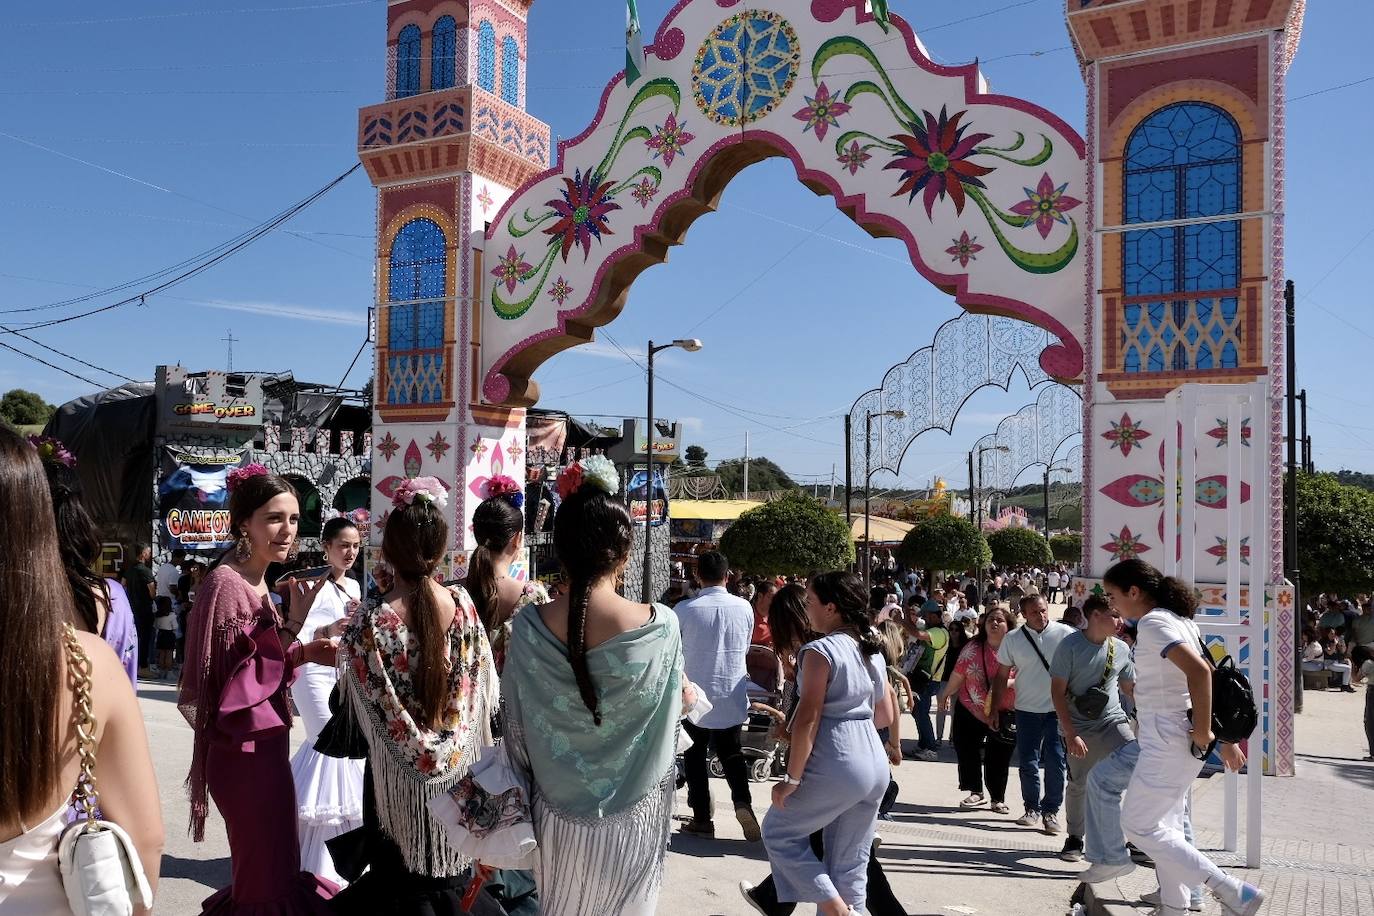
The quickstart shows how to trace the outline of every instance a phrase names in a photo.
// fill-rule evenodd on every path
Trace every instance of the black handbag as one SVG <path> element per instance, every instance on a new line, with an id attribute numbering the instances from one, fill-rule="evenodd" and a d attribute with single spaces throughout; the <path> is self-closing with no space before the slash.
<path id="1" fill-rule="evenodd" d="M 1014 746 L 1017 742 L 1017 730 L 1015 714 L 1015 710 L 1003 710 L 998 713 L 998 728 L 991 732 L 992 738 L 1004 744 Z"/>
<path id="2" fill-rule="evenodd" d="M 1115 652 L 1115 638 L 1108 637 L 1108 649 L 1106 665 L 1099 683 L 1090 688 L 1082 694 L 1072 697 L 1077 712 L 1086 720 L 1095 721 L 1103 715 L 1112 698 L 1107 687 L 1114 668 Z"/>

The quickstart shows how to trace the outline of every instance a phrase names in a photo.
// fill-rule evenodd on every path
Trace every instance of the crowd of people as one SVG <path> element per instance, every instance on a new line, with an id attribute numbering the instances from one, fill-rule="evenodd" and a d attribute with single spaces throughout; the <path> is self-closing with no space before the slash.
<path id="1" fill-rule="evenodd" d="M 32 520 L 0 532 L 0 683 L 7 701 L 0 724 L 0 913 L 64 912 L 67 904 L 54 849 L 81 778 L 78 742 L 93 744 L 101 817 L 121 827 L 155 890 L 164 832 L 148 746 L 134 690 L 136 675 L 179 671 L 178 705 L 193 730 L 190 833 L 202 840 L 212 801 L 227 826 L 232 883 L 203 902 L 204 913 L 654 914 L 662 887 L 677 787 L 685 783 L 691 816 L 679 830 L 700 839 L 715 836 L 709 760 L 717 760 L 745 841 L 762 843 L 772 874 L 740 888 L 749 906 L 771 915 L 808 903 L 827 916 L 904 913 L 874 853 L 878 822 L 894 809 L 905 716 L 916 725 L 904 759 L 935 760 L 949 728 L 962 807 L 1012 816 L 1007 790 L 1013 752 L 1019 764 L 1021 825 L 1064 837 L 1063 858 L 1089 862 L 1081 881 L 1110 881 L 1147 857 L 1157 868 L 1161 912 L 1186 912 L 1210 889 L 1228 913 L 1252 916 L 1264 900 L 1260 890 L 1224 874 L 1192 846 L 1187 790 L 1213 749 L 1231 770 L 1245 763 L 1240 746 L 1216 741 L 1211 724 L 1211 683 L 1189 590 L 1136 559 L 1107 570 L 1104 591 L 1052 621 L 1048 599 L 1069 586 L 1064 570 L 1016 570 L 930 582 L 913 570 L 823 571 L 805 578 L 740 577 L 717 551 L 697 556 L 693 593 L 650 605 L 625 600 L 616 588 L 630 557 L 633 527 L 611 462 L 594 456 L 562 471 L 553 540 L 566 582 L 554 595 L 510 575 L 523 546 L 520 486 L 496 477 L 472 520 L 477 546 L 464 581 L 441 584 L 435 576 L 451 542 L 444 483 L 428 477 L 397 484 L 370 595 L 349 578 L 362 542 L 356 524 L 334 519 L 323 532 L 325 566 L 269 579 L 294 560 L 300 502 L 289 482 L 251 464 L 230 474 L 231 549 L 201 571 L 172 561 L 153 571 L 145 551 L 120 584 L 92 574 L 99 548 L 65 449 L 0 430 L 0 517 Z M 472 806 L 469 814 L 492 830 L 526 822 L 537 845 L 523 868 L 491 870 L 467 857 L 433 803 L 471 790 L 472 767 L 495 752 L 529 788 Z M 741 733 L 760 716 L 770 721 L 778 777 L 762 818 L 754 809 Z M 748 658 L 764 646 L 783 672 L 776 706 L 759 701 Z M 95 728 L 75 728 L 82 707 L 71 671 L 90 670 Z M 1367 654 L 1369 605 L 1342 629 Z M 304 718 L 308 740 L 290 756 L 292 707 Z M 1374 664 L 1361 655 L 1351 680 L 1374 677 Z M 143 654 L 143 632 L 159 655 Z"/>

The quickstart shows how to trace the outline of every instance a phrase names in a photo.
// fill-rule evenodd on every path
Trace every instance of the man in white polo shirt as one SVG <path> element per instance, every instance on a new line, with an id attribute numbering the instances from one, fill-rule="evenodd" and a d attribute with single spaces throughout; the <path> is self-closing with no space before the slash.
<path id="1" fill-rule="evenodd" d="M 1075 631 L 1065 624 L 1050 621 L 1048 606 L 1042 595 L 1027 595 L 1021 599 L 1020 606 L 1025 625 L 1008 634 L 998 651 L 999 668 L 991 690 L 991 708 L 998 709 L 1002 693 L 1006 690 L 1011 670 L 1015 669 L 1015 715 L 1017 727 L 1017 749 L 1025 814 L 1016 822 L 1023 826 L 1042 825 L 1044 834 L 1057 836 L 1061 831 L 1059 812 L 1064 800 L 1066 771 L 1066 757 L 1051 692 L 1051 661 L 1061 642 Z M 1044 793 L 1042 798 L 1040 771 L 1043 764 L 1045 770 Z"/>

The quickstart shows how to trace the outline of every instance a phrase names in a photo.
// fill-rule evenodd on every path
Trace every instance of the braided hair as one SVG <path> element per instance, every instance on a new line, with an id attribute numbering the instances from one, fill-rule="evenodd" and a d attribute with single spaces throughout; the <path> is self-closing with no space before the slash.
<path id="1" fill-rule="evenodd" d="M 632 520 L 625 506 L 593 484 L 585 484 L 564 499 L 558 509 L 554 527 L 554 544 L 557 555 L 569 577 L 568 638 L 569 659 L 583 703 L 591 713 L 597 726 L 602 724 L 599 702 L 586 660 L 586 621 L 591 589 L 594 584 L 621 569 L 629 556 L 633 534 Z"/>
<path id="2" fill-rule="evenodd" d="M 447 631 L 440 623 L 441 605 L 426 581 L 432 579 L 447 550 L 449 529 L 442 510 L 429 500 L 415 499 L 413 503 L 394 507 L 383 530 L 382 555 L 392 568 L 398 584 L 406 587 L 409 598 L 409 628 L 419 644 L 420 666 L 412 671 L 419 714 L 416 718 L 423 727 L 436 730 L 440 725 L 447 700 L 448 672 L 444 660 L 447 649 Z"/>
<path id="3" fill-rule="evenodd" d="M 834 571 L 819 574 L 810 578 L 808 585 L 823 604 L 834 604 L 844 626 L 850 630 L 864 655 L 872 656 L 882 652 L 882 641 L 873 633 L 868 614 L 868 595 L 864 588 L 862 579 L 858 575 L 842 571 Z"/>
<path id="4" fill-rule="evenodd" d="M 524 526 L 524 514 L 505 496 L 494 496 L 482 501 L 473 514 L 472 528 L 477 544 L 469 560 L 467 574 L 464 584 L 472 599 L 484 626 L 490 630 L 505 621 L 497 619 L 499 610 L 496 559 L 507 550 L 514 538 L 520 534 Z"/>

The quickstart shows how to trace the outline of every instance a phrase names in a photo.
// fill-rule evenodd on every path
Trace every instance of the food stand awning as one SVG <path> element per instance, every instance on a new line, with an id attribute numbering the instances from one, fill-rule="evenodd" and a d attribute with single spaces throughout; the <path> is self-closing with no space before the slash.
<path id="1" fill-rule="evenodd" d="M 895 544 L 901 542 L 905 536 L 914 526 L 913 524 L 876 516 L 870 516 L 868 520 L 869 533 L 873 543 Z M 851 529 L 852 535 L 855 540 L 860 542 L 864 539 L 865 531 L 865 518 L 861 515 L 854 517 Z"/>
<path id="2" fill-rule="evenodd" d="M 743 512 L 761 506 L 763 502 L 748 500 L 702 500 L 676 499 L 670 503 L 671 519 L 679 520 L 732 521 L 738 519 Z"/>

